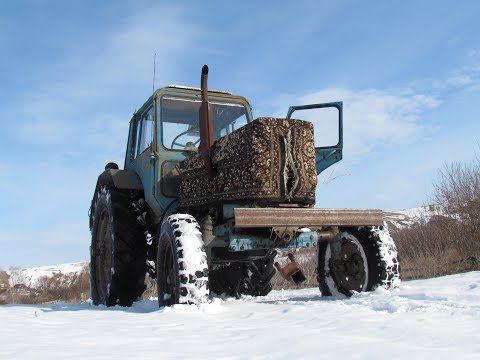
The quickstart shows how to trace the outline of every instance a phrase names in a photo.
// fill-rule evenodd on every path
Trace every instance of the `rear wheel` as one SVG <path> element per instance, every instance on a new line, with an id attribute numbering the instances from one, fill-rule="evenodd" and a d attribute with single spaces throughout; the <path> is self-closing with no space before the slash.
<path id="1" fill-rule="evenodd" d="M 138 215 L 131 204 L 137 200 L 135 196 L 116 190 L 102 187 L 95 200 L 92 209 L 93 225 L 91 229 L 92 235 L 91 249 L 90 276 L 91 298 L 95 305 L 102 304 L 108 306 L 129 306 L 142 295 L 145 289 L 146 259 L 146 244 L 144 230 L 142 226 L 137 220 Z"/>
<path id="2" fill-rule="evenodd" d="M 210 287 L 213 292 L 220 295 L 225 294 L 228 296 L 234 296 L 238 298 L 242 295 L 261 296 L 267 295 L 272 289 L 271 280 L 275 273 L 274 263 L 275 251 L 271 251 L 265 258 L 246 262 L 234 262 L 227 264 L 218 265 L 215 269 L 210 271 Z"/>
<path id="3" fill-rule="evenodd" d="M 367 227 L 363 227 L 356 229 L 349 229 L 340 233 L 341 241 L 339 255 L 335 260 L 332 255 L 331 243 L 319 242 L 318 263 L 318 277 L 319 287 L 322 295 L 327 296 L 342 294 L 350 296 L 356 292 L 370 291 L 380 286 L 388 289 L 399 285 L 400 281 L 398 254 L 392 239 L 385 228 Z"/>
<path id="4" fill-rule="evenodd" d="M 158 245 L 157 268 L 157 279 L 158 301 L 160 306 L 170 306 L 176 304 L 199 304 L 207 301 L 209 292 L 208 283 L 208 271 L 207 258 L 203 241 L 199 226 L 194 218 L 189 215 L 176 214 L 168 217 L 162 225 L 160 232 Z"/>

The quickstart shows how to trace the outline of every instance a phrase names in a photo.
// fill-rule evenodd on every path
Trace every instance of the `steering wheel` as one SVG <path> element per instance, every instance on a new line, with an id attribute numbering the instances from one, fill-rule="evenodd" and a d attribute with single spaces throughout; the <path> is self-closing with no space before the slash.
<path id="1" fill-rule="evenodd" d="M 187 144 L 183 144 L 177 141 L 180 137 L 197 128 L 199 127 L 197 126 L 194 127 L 189 129 L 188 129 L 182 132 L 175 137 L 172 142 L 170 148 L 172 148 L 173 149 L 175 145 L 179 146 L 180 148 L 184 148 L 188 145 Z M 199 138 L 192 144 L 196 146 L 200 141 L 200 138 Z"/>

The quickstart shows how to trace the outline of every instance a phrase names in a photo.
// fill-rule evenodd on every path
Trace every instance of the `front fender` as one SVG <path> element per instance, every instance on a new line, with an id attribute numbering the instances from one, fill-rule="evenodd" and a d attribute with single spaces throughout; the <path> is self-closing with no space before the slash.
<path id="1" fill-rule="evenodd" d="M 102 187 L 107 186 L 105 187 L 127 190 L 134 190 L 143 191 L 144 189 L 141 181 L 138 175 L 134 171 L 114 169 L 106 169 L 103 173 L 99 175 L 90 208 L 89 215 L 89 224 L 91 230 L 93 227 L 93 208 L 97 197 Z"/>
<path id="2" fill-rule="evenodd" d="M 109 172 L 115 188 L 121 189 L 144 190 L 142 183 L 139 176 L 133 171 L 127 170 L 122 170 L 110 169 L 105 172 Z"/>

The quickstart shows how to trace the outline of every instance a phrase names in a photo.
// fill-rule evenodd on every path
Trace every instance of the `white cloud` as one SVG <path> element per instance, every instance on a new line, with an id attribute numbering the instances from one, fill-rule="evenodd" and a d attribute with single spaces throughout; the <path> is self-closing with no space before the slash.
<path id="1" fill-rule="evenodd" d="M 469 52 L 462 66 L 452 69 L 443 77 L 435 78 L 425 78 L 414 81 L 410 86 L 418 91 L 426 92 L 434 94 L 438 97 L 445 97 L 449 92 L 470 91 L 476 91 L 480 90 L 480 51 L 474 49 Z"/>
<path id="2" fill-rule="evenodd" d="M 480 55 L 476 55 L 476 61 L 468 65 L 453 72 L 452 73 L 445 84 L 442 86 L 447 89 L 451 88 L 454 89 L 463 89 L 468 91 L 473 90 L 479 90 L 480 74 Z"/>
<path id="3" fill-rule="evenodd" d="M 357 90 L 345 88 L 330 88 L 320 91 L 296 97 L 296 104 L 305 104 L 338 101 L 344 101 L 344 150 L 345 158 L 349 161 L 357 161 L 371 152 L 384 146 L 415 141 L 427 131 L 432 131 L 440 124 L 433 125 L 423 120 L 429 111 L 437 107 L 454 91 L 480 91 L 480 51 L 472 50 L 465 65 L 451 71 L 444 79 L 421 79 L 412 83 L 411 87 L 403 90 L 383 89 L 369 89 Z M 273 103 L 278 105 L 285 102 L 285 100 L 293 97 L 279 96 Z M 280 116 L 285 115 L 284 111 L 276 113 Z"/>
<path id="4" fill-rule="evenodd" d="M 156 70 L 157 78 L 163 82 L 171 82 L 175 67 L 175 61 L 183 51 L 191 50 L 195 39 L 199 32 L 194 30 L 182 16 L 183 10 L 177 7 L 161 5 L 134 14 L 110 33 L 101 34 L 94 40 L 97 53 L 85 52 L 72 53 L 68 59 L 62 59 L 51 72 L 52 81 L 35 87 L 19 97 L 16 105 L 12 107 L 20 117 L 16 133 L 25 142 L 35 144 L 81 144 L 86 137 L 97 134 L 99 121 L 103 118 L 116 128 L 109 133 L 110 141 L 115 142 L 122 141 L 127 136 L 116 129 L 125 127 L 116 125 L 110 120 L 115 118 L 127 125 L 135 106 L 142 106 L 141 101 L 145 100 L 152 88 L 153 62 L 153 53 L 157 52 Z M 125 108 L 125 98 L 134 105 L 126 111 L 117 108 Z M 89 145 L 96 139 L 104 143 L 100 136 L 94 136 L 88 140 Z"/>
<path id="5" fill-rule="evenodd" d="M 395 94 L 380 90 L 373 89 L 356 91 L 344 88 L 332 88 L 298 97 L 297 103 L 302 104 L 319 103 L 337 101 L 344 101 L 344 152 L 350 161 L 357 160 L 368 153 L 382 146 L 416 140 L 427 128 L 422 121 L 422 114 L 429 110 L 438 106 L 440 102 L 436 97 L 409 93 Z"/>

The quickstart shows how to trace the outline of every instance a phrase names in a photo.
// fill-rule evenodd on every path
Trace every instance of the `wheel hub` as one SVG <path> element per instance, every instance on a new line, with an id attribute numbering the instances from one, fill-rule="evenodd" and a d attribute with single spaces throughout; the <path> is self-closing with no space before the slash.
<path id="1" fill-rule="evenodd" d="M 365 263 L 356 244 L 347 240 L 346 242 L 342 243 L 340 253 L 337 259 L 333 260 L 332 269 L 338 285 L 344 290 L 349 291 L 363 291 L 363 288 L 365 281 L 366 274 L 365 269 L 366 264 Z"/>

